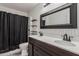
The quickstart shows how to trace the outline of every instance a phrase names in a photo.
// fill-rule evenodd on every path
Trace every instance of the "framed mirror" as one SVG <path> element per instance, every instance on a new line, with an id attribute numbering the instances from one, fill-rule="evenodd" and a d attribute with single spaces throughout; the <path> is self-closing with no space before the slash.
<path id="1" fill-rule="evenodd" d="M 48 12 L 41 15 L 40 16 L 40 28 L 61 28 L 59 29 L 64 28 L 68 28 L 66 29 L 71 28 L 77 28 L 77 3 L 68 3 L 66 4 L 65 4 L 59 7 Z"/>

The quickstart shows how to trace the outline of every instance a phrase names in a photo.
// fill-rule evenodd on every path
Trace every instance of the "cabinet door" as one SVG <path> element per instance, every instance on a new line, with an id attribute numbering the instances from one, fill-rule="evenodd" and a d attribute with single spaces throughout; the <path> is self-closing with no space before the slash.
<path id="1" fill-rule="evenodd" d="M 32 52 L 33 47 L 32 49 L 32 44 L 29 44 L 28 47 L 28 55 L 31 56 L 33 55 L 33 50 Z"/>
<path id="2" fill-rule="evenodd" d="M 38 47 L 34 46 L 34 56 L 48 56 L 50 55 L 43 50 Z"/>

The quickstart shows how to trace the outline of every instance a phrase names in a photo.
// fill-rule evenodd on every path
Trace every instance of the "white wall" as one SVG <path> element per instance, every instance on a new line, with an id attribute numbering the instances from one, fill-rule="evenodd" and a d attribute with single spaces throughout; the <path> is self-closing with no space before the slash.
<path id="1" fill-rule="evenodd" d="M 23 12 L 13 9 L 6 7 L 0 5 L 0 11 L 5 11 L 11 13 L 20 15 L 27 16 L 27 11 L 26 13 L 24 12 Z"/>
<path id="2" fill-rule="evenodd" d="M 44 11 L 47 12 L 45 11 L 46 9 L 43 10 L 42 4 L 38 6 L 36 8 L 32 9 L 32 11 L 29 12 L 29 16 L 31 16 L 33 19 L 37 19 L 38 20 L 38 31 L 42 31 L 44 35 L 46 35 L 46 36 L 50 36 L 50 37 L 58 37 L 58 38 L 62 38 L 62 36 L 61 35 L 64 35 L 66 32 L 68 35 L 73 36 L 75 40 L 76 39 L 77 40 L 78 39 L 79 40 L 78 36 L 79 37 L 79 17 L 78 16 L 79 16 L 79 3 L 77 7 L 78 7 L 77 15 L 78 15 L 77 17 L 78 17 L 77 19 L 77 25 L 78 25 L 78 28 L 77 29 L 41 29 L 39 28 L 40 26 L 39 24 L 40 24 L 40 14 L 45 12 Z M 56 6 L 58 6 L 59 4 L 57 5 Z M 55 7 L 55 5 L 54 6 Z M 61 5 L 61 4 L 60 4 Z M 77 38 L 77 39 L 76 38 Z"/>
<path id="3" fill-rule="evenodd" d="M 42 4 L 41 4 L 37 6 L 28 13 L 28 15 L 30 18 L 30 23 L 31 21 L 33 19 L 37 19 L 38 20 L 37 23 L 37 28 L 36 31 L 37 29 L 39 33 L 40 27 L 39 29 L 40 23 L 39 19 L 40 21 L 40 16 Z M 30 26 L 31 29 L 29 30 L 32 30 L 31 26 Z M 31 22 L 30 25 L 33 25 L 31 24 Z"/>

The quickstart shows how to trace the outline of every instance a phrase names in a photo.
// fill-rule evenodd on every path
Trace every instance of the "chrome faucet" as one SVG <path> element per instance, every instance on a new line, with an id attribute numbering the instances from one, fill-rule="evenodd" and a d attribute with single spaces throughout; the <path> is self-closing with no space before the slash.
<path id="1" fill-rule="evenodd" d="M 64 33 L 63 40 L 67 41 L 71 41 L 70 37 L 69 35 L 69 38 L 67 34 L 65 34 Z"/>

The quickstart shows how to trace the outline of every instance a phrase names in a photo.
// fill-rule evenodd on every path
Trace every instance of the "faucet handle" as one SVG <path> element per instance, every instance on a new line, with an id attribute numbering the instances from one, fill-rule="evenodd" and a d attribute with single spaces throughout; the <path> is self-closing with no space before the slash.
<path id="1" fill-rule="evenodd" d="M 74 36 L 69 36 L 70 40 L 74 38 Z"/>
<path id="2" fill-rule="evenodd" d="M 69 36 L 68 39 L 68 41 L 71 41 L 71 38 L 73 38 L 73 36 Z"/>
<path id="3" fill-rule="evenodd" d="M 68 41 L 71 41 L 71 36 L 69 36 Z"/>

